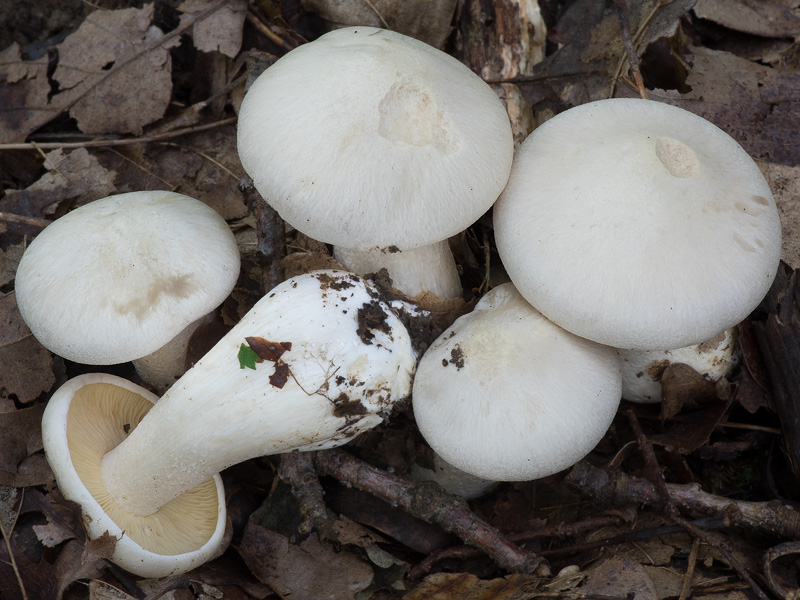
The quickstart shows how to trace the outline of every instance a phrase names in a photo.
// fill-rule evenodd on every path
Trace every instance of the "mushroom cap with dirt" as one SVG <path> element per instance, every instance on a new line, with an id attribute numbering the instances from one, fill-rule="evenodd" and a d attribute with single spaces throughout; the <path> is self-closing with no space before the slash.
<path id="1" fill-rule="evenodd" d="M 412 397 L 414 415 L 421 433 L 433 450 L 450 465 L 482 479 L 506 481 L 532 480 L 552 474 L 571 466 L 591 451 L 606 432 L 616 412 L 620 400 L 621 382 L 619 359 L 614 349 L 578 337 L 553 324 L 527 303 L 511 283 L 506 283 L 491 290 L 478 303 L 473 311 L 459 318 L 426 351 L 418 366 Z"/>
<path id="2" fill-rule="evenodd" d="M 610 99 L 588 103 L 560 113 L 536 129 L 519 147 L 508 183 L 493 209 L 497 249 L 512 281 L 529 302 L 551 320 L 577 335 L 619 348 L 653 350 L 671 349 L 702 343 L 741 321 L 760 303 L 776 275 L 781 253 L 781 228 L 774 198 L 766 181 L 754 161 L 733 138 L 708 121 L 685 110 L 659 102 L 637 99 Z"/>
<path id="3" fill-rule="evenodd" d="M 242 164 L 265 200 L 292 226 L 312 238 L 335 246 L 335 255 L 350 270 L 364 274 L 386 267 L 397 288 L 412 296 L 427 290 L 441 296 L 461 296 L 461 285 L 445 239 L 464 230 L 490 208 L 506 183 L 513 155 L 513 138 L 504 106 L 490 86 L 458 60 L 422 42 L 396 32 L 369 27 L 350 27 L 335 30 L 286 54 L 259 76 L 244 96 L 238 120 L 238 149 Z"/>
<path id="4" fill-rule="evenodd" d="M 119 194 L 91 202 L 62 216 L 43 230 L 26 249 L 16 273 L 15 290 L 21 315 L 35 337 L 48 349 L 66 359 L 85 364 L 106 365 L 134 361 L 144 380 L 164 389 L 183 373 L 190 328 L 222 303 L 234 286 L 239 274 L 240 256 L 234 236 L 224 219 L 213 209 L 199 200 L 170 191 L 142 191 Z M 145 358 L 164 348 L 149 364 Z"/>
<path id="5" fill-rule="evenodd" d="M 208 481 L 223 469 L 254 457 L 296 450 L 304 451 L 334 447 L 381 423 L 391 411 L 395 402 L 410 395 L 416 357 L 405 327 L 371 284 L 353 274 L 340 271 L 319 271 L 286 280 L 264 297 L 209 352 L 181 377 L 137 424 L 102 450 L 92 475 L 104 498 L 101 502 L 128 518 L 156 516 L 188 491 Z M 46 453 L 60 482 L 64 472 L 77 485 L 70 458 L 83 443 L 82 432 L 105 426 L 84 422 L 76 434 L 63 418 L 71 409 L 61 402 L 48 404 L 43 421 Z M 161 567 L 145 556 L 137 570 L 127 561 L 124 566 L 133 572 L 150 576 Z M 84 412 L 84 419 L 102 418 L 101 406 Z M 89 498 L 88 493 L 69 493 L 74 500 Z M 130 530 L 121 520 L 111 516 L 121 529 Z"/>

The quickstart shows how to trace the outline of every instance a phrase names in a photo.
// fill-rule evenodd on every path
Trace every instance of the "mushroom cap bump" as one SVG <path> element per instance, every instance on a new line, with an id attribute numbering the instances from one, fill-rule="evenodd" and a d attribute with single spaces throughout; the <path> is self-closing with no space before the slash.
<path id="1" fill-rule="evenodd" d="M 15 283 L 17 301 L 23 318 L 35 337 L 51 351 L 67 359 L 86 364 L 116 364 L 146 356 L 163 346 L 190 324 L 214 309 L 228 296 L 238 277 L 240 260 L 237 244 L 227 223 L 216 211 L 199 200 L 168 191 L 149 191 L 120 194 L 89 203 L 54 221 L 33 240 L 20 261 Z"/>
<path id="2" fill-rule="evenodd" d="M 614 349 L 575 336 L 550 322 L 528 304 L 511 284 L 503 284 L 488 292 L 469 314 L 462 316 L 431 345 L 419 363 L 413 389 L 413 410 L 420 431 L 433 450 L 452 466 L 483 479 L 508 481 L 537 479 L 569 467 L 591 451 L 607 430 L 616 412 L 620 398 L 621 380 L 619 360 Z"/>
<path id="3" fill-rule="evenodd" d="M 78 376 L 63 384 L 49 400 L 42 421 L 43 441 L 47 457 L 63 496 L 81 505 L 86 529 L 90 538 L 96 538 L 107 532 L 118 539 L 112 560 L 126 570 L 144 577 L 162 577 L 187 571 L 213 558 L 223 550 L 226 521 L 225 498 L 221 478 L 216 475 L 162 507 L 155 514 L 138 516 L 126 513 L 106 491 L 100 472 L 101 457 L 126 438 L 125 430 L 135 427 L 159 398 L 147 390 L 116 376 L 92 373 Z"/>
<path id="4" fill-rule="evenodd" d="M 519 148 L 507 186 L 493 208 L 497 248 L 510 277 L 525 298 L 551 320 L 577 335 L 616 347 L 661 350 L 700 344 L 739 322 L 757 306 L 772 284 L 780 260 L 781 230 L 777 209 L 770 188 L 753 160 L 729 135 L 699 116 L 670 105 L 639 99 L 608 99 L 577 106 L 554 117 L 535 130 Z"/>
<path id="5" fill-rule="evenodd" d="M 391 31 L 368 27 L 349 27 L 333 31 L 284 55 L 255 81 L 246 94 L 239 113 L 238 148 L 242 164 L 263 197 L 293 227 L 322 242 L 362 250 L 395 246 L 401 251 L 438 242 L 463 230 L 489 209 L 505 185 L 513 157 L 513 141 L 507 113 L 494 91 L 466 66 L 450 56 L 418 40 Z"/>

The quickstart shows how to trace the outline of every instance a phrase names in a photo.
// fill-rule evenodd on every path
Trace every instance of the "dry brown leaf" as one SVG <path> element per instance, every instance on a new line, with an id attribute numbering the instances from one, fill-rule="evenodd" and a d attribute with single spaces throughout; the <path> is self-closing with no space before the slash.
<path id="1" fill-rule="evenodd" d="M 59 600 L 70 585 L 79 580 L 86 579 L 94 579 L 100 576 L 107 567 L 107 560 L 113 555 L 117 539 L 112 537 L 106 532 L 99 538 L 87 541 L 85 545 L 75 540 L 69 542 L 61 549 L 54 566 L 53 581 L 53 599 Z"/>
<path id="2" fill-rule="evenodd" d="M 682 107 L 709 120 L 730 134 L 753 156 L 765 161 L 790 165 L 800 165 L 800 104 L 797 100 L 800 83 L 800 70 L 782 70 L 761 65 L 728 53 L 700 47 L 692 47 L 689 59 L 691 66 L 686 82 L 692 91 L 682 95 L 672 92 L 656 91 L 651 94 L 652 98 Z"/>
<path id="3" fill-rule="evenodd" d="M 22 61 L 19 44 L 14 43 L 0 53 L 0 142 L 5 143 L 20 142 L 32 131 L 55 116 L 49 113 L 47 108 L 50 85 L 47 77 L 48 59 L 46 55 L 32 61 Z"/>
<path id="4" fill-rule="evenodd" d="M 373 580 L 373 569 L 354 554 L 344 551 L 337 553 L 327 546 L 321 545 L 316 535 L 312 535 L 299 545 L 292 544 L 287 537 L 251 523 L 247 528 L 238 549 L 244 560 L 255 576 L 282 595 L 297 600 L 317 600 L 322 597 L 331 600 L 353 600 L 357 592 L 366 589 Z"/>
<path id="5" fill-rule="evenodd" d="M 628 559 L 612 558 L 587 571 L 587 578 L 577 590 L 589 596 L 593 594 L 600 596 L 627 598 L 633 600 L 658 600 L 656 589 L 645 568 L 638 562 Z"/>
<path id="6" fill-rule="evenodd" d="M 537 596 L 535 592 L 541 583 L 541 579 L 530 575 L 510 575 L 505 577 L 488 580 L 483 580 L 473 575 L 464 573 L 438 573 L 425 578 L 422 583 L 403 596 L 403 600 L 528 600 Z"/>
<path id="7" fill-rule="evenodd" d="M 766 178 L 775 197 L 781 221 L 783 234 L 781 259 L 794 270 L 800 269 L 800 166 L 790 166 L 772 163 L 759 162 L 759 166 Z"/>
<path id="8" fill-rule="evenodd" d="M 32 407 L 8 412 L 0 413 L 0 473 L 15 474 L 18 466 L 25 458 L 42 449 L 41 426 L 41 421 L 44 405 L 38 404 Z"/>
<path id="9" fill-rule="evenodd" d="M 302 0 L 302 4 L 305 9 L 316 13 L 328 23 L 329 29 L 350 25 L 361 25 L 388 28 L 423 41 L 435 47 L 442 48 L 450 32 L 450 26 L 458 0 L 373 0 L 369 3 L 362 0 Z"/>
<path id="10" fill-rule="evenodd" d="M 17 266 L 25 249 L 24 244 L 17 244 L 9 247 L 5 250 L 0 249 L 0 287 L 4 286 L 13 281 L 16 272 Z"/>
<path id="11" fill-rule="evenodd" d="M 32 335 L 19 314 L 14 293 L 0 295 L 0 396 L 16 396 L 21 403 L 31 402 L 44 392 L 52 388 L 56 381 L 52 354 L 42 346 Z"/>
<path id="12" fill-rule="evenodd" d="M 759 0 L 756 4 L 750 0 L 697 0 L 693 11 L 700 19 L 706 19 L 733 30 L 764 37 L 775 37 L 796 38 L 800 33 L 800 8 L 793 2 L 793 6 L 779 0 Z"/>
<path id="13" fill-rule="evenodd" d="M 116 173 L 105 168 L 98 162 L 97 158 L 85 149 L 82 148 L 67 152 L 59 149 L 47 153 L 44 165 L 47 171 L 42 177 L 24 190 L 8 190 L 5 197 L 0 202 L 0 209 L 19 215 L 34 217 L 50 217 L 56 212 L 62 202 L 68 200 L 77 206 L 105 197 L 116 191 L 114 184 Z"/>
<path id="14" fill-rule="evenodd" d="M 112 132 L 141 134 L 144 126 L 162 117 L 170 101 L 172 88 L 169 48 L 177 44 L 179 40 L 175 37 L 160 45 L 164 33 L 152 24 L 153 5 L 149 4 L 141 9 L 98 10 L 86 17 L 81 26 L 58 46 L 59 62 L 53 76 L 62 91 L 54 97 L 52 103 L 56 106 L 71 106 L 70 115 L 76 119 L 81 130 L 88 133 Z"/>
<path id="15" fill-rule="evenodd" d="M 191 29 L 191 33 L 195 47 L 204 52 L 217 51 L 231 58 L 235 58 L 241 49 L 243 28 L 247 9 L 247 0 L 231 0 L 223 8 L 194 24 Z M 185 13 L 181 18 L 181 25 L 201 12 L 210 8 L 217 0 L 186 0 L 178 6 L 178 11 Z"/>

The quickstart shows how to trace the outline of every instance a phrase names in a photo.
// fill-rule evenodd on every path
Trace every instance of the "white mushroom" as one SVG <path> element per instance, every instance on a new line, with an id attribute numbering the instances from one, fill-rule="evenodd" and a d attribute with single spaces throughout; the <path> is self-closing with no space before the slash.
<path id="1" fill-rule="evenodd" d="M 639 403 L 656 403 L 661 401 L 662 397 L 661 379 L 666 368 L 672 364 L 686 364 L 710 381 L 716 381 L 728 375 L 740 363 L 741 355 L 737 342 L 736 328 L 731 328 L 712 339 L 702 343 L 682 348 L 661 351 L 653 350 L 617 350 L 621 360 L 622 374 L 622 397 L 627 400 Z"/>
<path id="2" fill-rule="evenodd" d="M 702 118 L 677 107 L 641 99 L 609 99 L 574 107 L 545 122 L 524 141 L 516 156 L 509 183 L 493 209 L 497 248 L 509 275 L 524 297 L 547 317 L 577 335 L 619 348 L 662 350 L 698 344 L 737 324 L 758 305 L 773 281 L 780 260 L 781 228 L 775 202 L 765 179 L 749 155 L 726 133 Z"/>
<path id="3" fill-rule="evenodd" d="M 493 289 L 480 300 L 472 312 L 461 317 L 432 344 L 420 360 L 413 388 L 413 410 L 420 431 L 433 450 L 454 467 L 483 479 L 509 481 L 541 478 L 569 467 L 590 452 L 606 432 L 616 412 L 620 398 L 621 380 L 619 361 L 614 349 L 575 336 L 547 320 L 527 303 L 510 283 Z"/>
<path id="4" fill-rule="evenodd" d="M 64 497 L 81 505 L 84 525 L 90 538 L 96 538 L 107 532 L 117 539 L 112 561 L 127 570 L 143 577 L 162 577 L 187 571 L 213 558 L 224 550 L 226 517 L 224 489 L 219 475 L 215 475 L 165 504 L 152 514 L 129 514 L 107 493 L 100 470 L 103 456 L 123 441 L 131 430 L 135 428 L 159 398 L 147 390 L 114 375 L 91 373 L 73 378 L 58 389 L 49 400 L 43 421 L 43 440 L 47 457 Z"/>
<path id="5" fill-rule="evenodd" d="M 70 470 L 71 460 L 63 454 L 68 438 L 71 457 L 83 434 L 72 432 L 64 420 L 69 401 L 51 402 L 43 418 L 45 449 L 59 481 L 65 472 L 70 480 L 70 498 L 92 504 L 91 491 L 81 492 L 82 485 L 102 489 L 103 498 L 97 500 L 127 518 L 158 515 L 189 490 L 213 478 L 220 470 L 254 457 L 294 450 L 314 450 L 340 445 L 381 422 L 398 399 L 409 396 L 416 360 L 407 331 L 371 285 L 355 275 L 339 271 L 319 271 L 289 279 L 269 292 L 219 343 L 178 380 L 126 436 L 120 433 L 124 426 L 117 424 L 118 445 L 107 445 L 90 482 L 81 483 Z M 126 569 L 152 575 L 159 565 L 143 564 L 138 571 L 126 563 Z M 120 529 L 127 529 L 122 518 L 111 517 Z M 82 429 L 93 430 L 91 422 Z"/>
<path id="6" fill-rule="evenodd" d="M 237 145 L 243 166 L 266 201 L 290 224 L 310 237 L 335 245 L 335 256 L 349 269 L 362 274 L 386 267 L 397 288 L 411 296 L 427 291 L 442 297 L 461 297 L 460 279 L 445 239 L 465 229 L 489 209 L 507 181 L 513 153 L 511 128 L 502 103 L 491 88 L 462 63 L 435 48 L 396 32 L 368 27 L 352 27 L 336 30 L 290 52 L 265 71 L 251 86 L 240 108 Z"/>
<path id="7" fill-rule="evenodd" d="M 165 389 L 184 372 L 188 341 L 196 326 L 227 297 L 238 278 L 240 260 L 235 238 L 222 216 L 201 201 L 166 190 L 117 194 L 85 205 L 54 221 L 33 240 L 20 261 L 15 280 L 16 296 L 21 315 L 36 338 L 52 352 L 78 363 L 105 365 L 134 361 L 142 378 L 156 388 Z"/>

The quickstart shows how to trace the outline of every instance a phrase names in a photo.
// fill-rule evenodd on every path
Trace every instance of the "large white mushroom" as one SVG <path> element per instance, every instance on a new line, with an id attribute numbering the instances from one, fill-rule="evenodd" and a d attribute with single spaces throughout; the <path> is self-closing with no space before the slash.
<path id="1" fill-rule="evenodd" d="M 242 102 L 238 126 L 238 150 L 242 164 L 263 197 L 290 225 L 313 238 L 334 245 L 335 255 L 348 269 L 362 274 L 387 268 L 397 288 L 411 296 L 428 291 L 442 297 L 460 297 L 461 287 L 455 263 L 445 240 L 463 230 L 489 209 L 505 185 L 512 161 L 513 143 L 511 128 L 503 104 L 488 85 L 458 60 L 424 43 L 395 32 L 368 27 L 348 27 L 331 32 L 284 55 L 254 82 Z"/>
<path id="2" fill-rule="evenodd" d="M 237 280 L 240 264 L 239 251 L 233 235 L 225 220 L 209 206 L 191 197 L 167 191 L 148 191 L 121 194 L 94 201 L 66 214 L 45 228 L 27 248 L 16 271 L 15 290 L 21 315 L 35 337 L 49 350 L 67 359 L 84 364 L 105 365 L 134 361 L 141 378 L 157 389 L 166 389 L 184 372 L 188 342 L 197 325 L 227 297 Z"/>
<path id="3" fill-rule="evenodd" d="M 82 398 L 85 408 L 75 409 L 73 393 L 56 394 L 47 406 L 43 420 L 45 450 L 59 482 L 65 482 L 65 495 L 83 504 L 88 519 L 103 519 L 92 532 L 97 535 L 111 520 L 136 543 L 145 546 L 142 536 L 134 538 L 132 522 L 154 518 L 172 508 L 187 491 L 206 485 L 219 471 L 250 458 L 298 449 L 304 451 L 338 446 L 382 421 L 397 400 L 409 395 L 416 360 L 407 331 L 373 286 L 354 274 L 338 271 L 320 271 L 291 278 L 273 289 L 211 350 L 171 387 L 144 417 L 119 419 L 114 400 Z M 168 559 L 143 552 L 120 563 L 132 572 L 148 576 L 179 572 L 188 564 L 177 561 L 170 550 Z M 92 432 L 109 429 L 108 420 L 113 419 L 113 438 L 102 438 L 102 446 L 86 447 L 100 437 Z M 94 462 L 86 480 L 76 460 L 88 452 Z M 138 402 L 137 415 L 149 406 L 147 399 Z M 98 505 L 102 505 L 105 516 L 97 516 Z M 153 536 L 160 537 L 159 530 L 153 526 Z"/>
<path id="4" fill-rule="evenodd" d="M 420 431 L 433 450 L 450 465 L 482 479 L 508 481 L 537 479 L 567 468 L 590 452 L 606 432 L 615 414 L 620 400 L 621 382 L 619 359 L 614 349 L 575 336 L 549 321 L 525 301 L 512 284 L 503 284 L 488 292 L 470 313 L 461 317 L 434 342 L 420 360 L 413 388 L 413 411 Z"/>
<path id="5" fill-rule="evenodd" d="M 670 105 L 639 99 L 607 99 L 572 108 L 545 122 L 525 140 L 518 151 L 507 187 L 493 208 L 497 248 L 510 277 L 525 298 L 551 320 L 577 335 L 619 348 L 661 350 L 700 344 L 741 321 L 760 303 L 775 277 L 780 259 L 781 229 L 777 210 L 770 188 L 753 160 L 729 135 L 699 116 Z"/>

